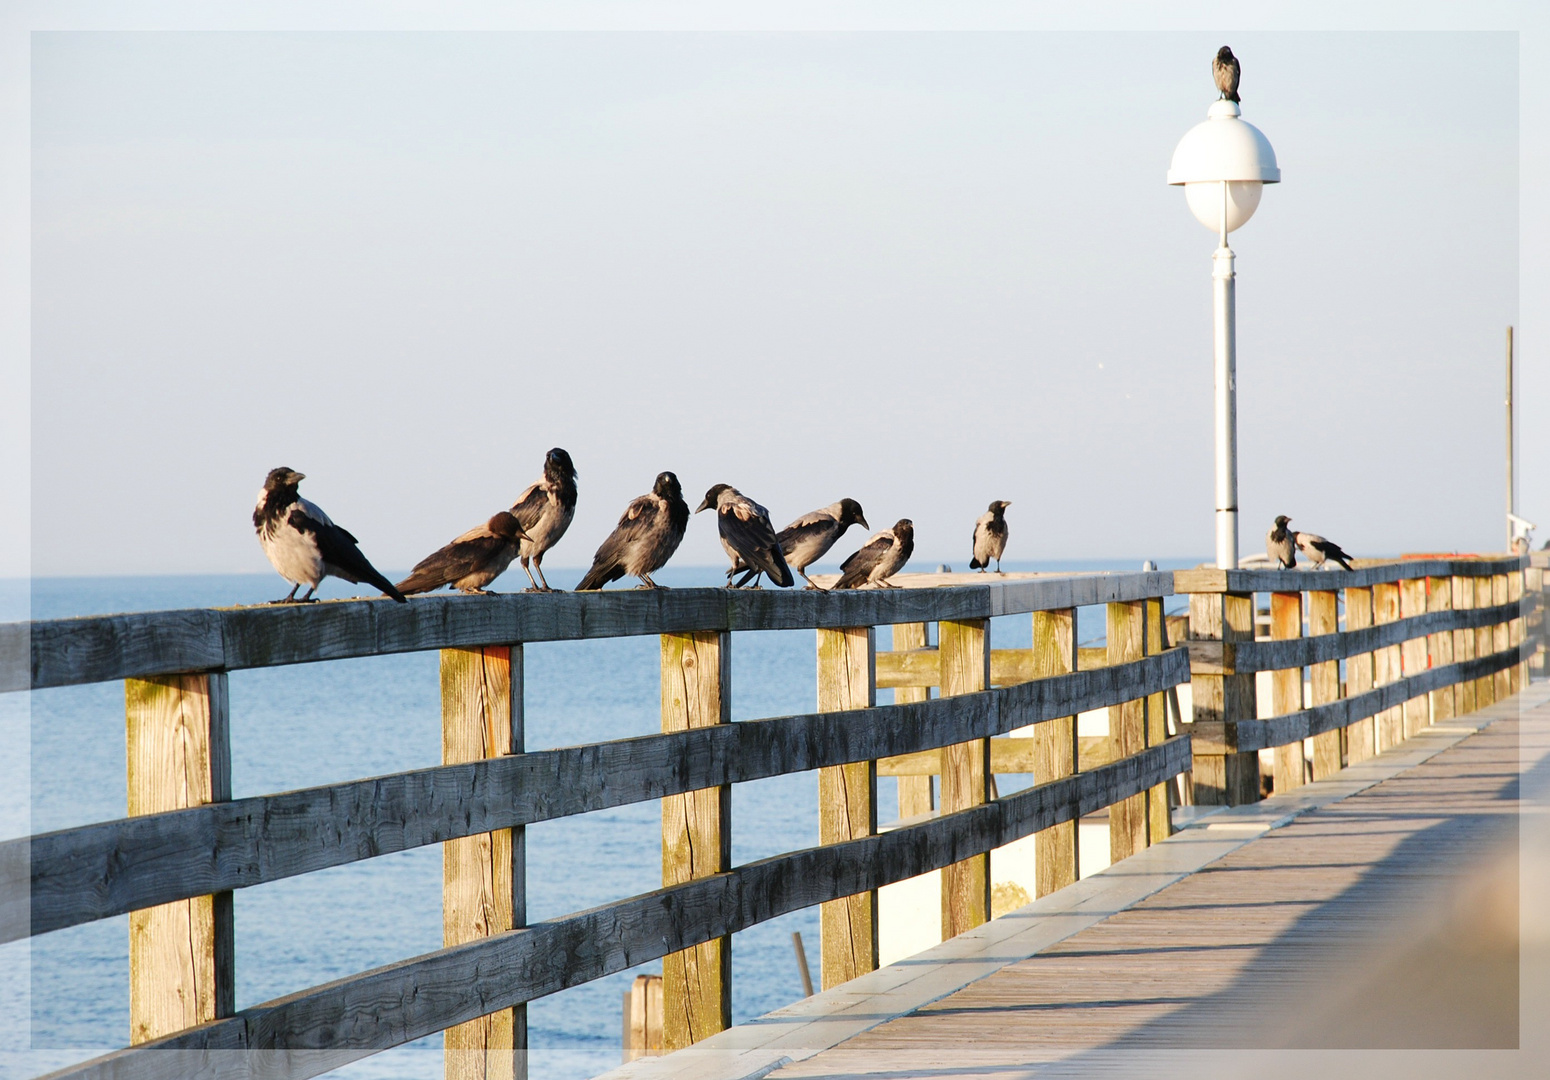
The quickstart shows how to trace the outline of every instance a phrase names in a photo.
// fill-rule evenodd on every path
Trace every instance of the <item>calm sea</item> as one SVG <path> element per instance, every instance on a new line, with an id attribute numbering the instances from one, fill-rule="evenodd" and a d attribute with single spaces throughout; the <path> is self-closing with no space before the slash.
<path id="1" fill-rule="evenodd" d="M 438 657 L 430 652 L 234 673 L 230 677 L 234 795 L 243 797 L 429 766 L 439 763 Z M 440 850 L 432 846 L 240 891 L 235 899 L 237 1006 L 241 1007 L 441 947 Z M 127 804 L 122 684 L 112 683 L 0 697 L 0 836 L 13 837 L 121 817 Z M 122 1046 L 128 1031 L 127 916 L 0 946 L 0 1075 L 28 1076 Z M 659 731 L 658 642 L 647 637 L 529 645 L 526 651 L 526 739 L 531 750 L 621 738 Z M 660 886 L 660 809 L 651 802 L 528 827 L 529 920 L 553 918 Z M 35 618 L 263 602 L 286 591 L 276 575 L 0 580 L 0 622 Z M 590 1077 L 620 1060 L 621 997 L 636 974 L 661 970 L 656 962 L 536 1001 L 530 1006 L 531 1074 L 545 1080 Z M 738 720 L 810 711 L 815 701 L 814 639 L 811 630 L 735 634 L 732 649 L 732 714 Z M 806 773 L 735 786 L 733 797 L 733 854 L 740 863 L 817 843 L 816 774 Z M 817 966 L 817 910 L 777 918 L 733 937 L 734 1015 L 739 1023 L 789 1003 L 802 995 L 790 934 L 800 931 Z M 358 1078 L 442 1076 L 440 1035 L 357 1062 L 335 1074 Z M 655 576 L 668 586 L 719 585 L 723 574 L 717 568 L 671 568 Z M 997 619 L 991 633 L 997 647 L 1028 646 L 1031 621 L 1023 616 Z M 1115 563 L 1008 563 L 1007 570 L 1136 569 L 1140 559 Z M 1084 610 L 1079 635 L 1084 641 L 1102 639 L 1102 612 Z M 893 783 L 880 784 L 880 820 L 897 817 Z M 355 587 L 329 581 L 320 596 L 355 596 Z M 555 570 L 549 575 L 556 588 L 572 585 L 580 573 Z"/>

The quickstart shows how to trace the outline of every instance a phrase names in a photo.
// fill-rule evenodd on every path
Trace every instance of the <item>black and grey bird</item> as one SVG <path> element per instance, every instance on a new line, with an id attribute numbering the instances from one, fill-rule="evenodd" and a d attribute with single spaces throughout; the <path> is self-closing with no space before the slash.
<path id="1" fill-rule="evenodd" d="M 720 540 L 732 563 L 727 573 L 727 587 L 733 587 L 732 576 L 746 570 L 755 575 L 768 575 L 773 583 L 784 588 L 794 584 L 793 577 L 766 509 L 728 484 L 715 484 L 708 491 L 695 513 L 708 509 L 715 509 Z"/>
<path id="2" fill-rule="evenodd" d="M 1000 562 L 1004 552 L 1009 533 L 1004 513 L 1010 502 L 998 500 L 990 502 L 987 512 L 978 518 L 974 527 L 970 568 L 985 572 L 993 558 L 997 565 L 997 573 L 1001 573 Z"/>
<path id="3" fill-rule="evenodd" d="M 832 588 L 837 589 L 858 588 L 868 584 L 880 588 L 893 588 L 887 581 L 905 565 L 913 552 L 914 542 L 912 520 L 900 519 L 892 528 L 875 533 L 863 547 L 846 559 L 842 566 L 841 576 Z"/>
<path id="4" fill-rule="evenodd" d="M 276 570 L 294 585 L 289 595 L 274 602 L 292 602 L 302 583 L 309 587 L 301 602 L 309 602 L 324 577 L 332 576 L 353 583 L 367 582 L 398 602 L 407 602 L 399 590 L 367 561 L 353 535 L 337 525 L 319 507 L 300 496 L 296 487 L 305 475 L 283 466 L 270 471 L 258 496 L 252 519 L 262 548 Z"/>
<path id="5" fill-rule="evenodd" d="M 1228 46 L 1224 45 L 1219 49 L 1212 62 L 1212 71 L 1215 84 L 1219 91 L 1221 98 L 1236 103 L 1240 102 L 1238 91 L 1241 73 L 1240 64 Z"/>
<path id="6" fill-rule="evenodd" d="M 529 591 L 552 591 L 543 575 L 541 564 L 544 554 L 562 538 L 573 519 L 577 498 L 576 471 L 570 456 L 564 449 L 555 447 L 546 454 L 541 478 L 520 493 L 510 511 L 525 534 L 520 543 L 520 562 L 530 581 Z"/>
<path id="7" fill-rule="evenodd" d="M 869 529 L 862 508 L 856 500 L 845 498 L 835 503 L 803 515 L 776 534 L 782 553 L 788 565 L 808 582 L 806 589 L 819 589 L 805 573 L 805 569 L 824 556 L 854 523 Z M 760 572 L 756 570 L 749 570 L 737 584 L 741 587 Z M 735 568 L 746 568 L 740 558 Z"/>
<path id="8" fill-rule="evenodd" d="M 1333 560 L 1346 570 L 1351 570 L 1350 556 L 1337 544 L 1315 534 L 1297 531 L 1294 535 L 1296 545 L 1314 567 L 1323 567 L 1327 560 Z"/>
<path id="9" fill-rule="evenodd" d="M 1266 554 L 1278 563 L 1280 569 L 1290 569 L 1296 566 L 1296 532 L 1286 528 L 1291 519 L 1283 514 L 1275 518 L 1273 527 L 1268 532 L 1266 538 Z"/>
<path id="10" fill-rule="evenodd" d="M 677 477 L 671 472 L 662 472 L 657 477 L 652 491 L 631 501 L 614 530 L 598 549 L 590 570 L 577 586 L 577 590 L 595 590 L 628 574 L 641 578 L 640 588 L 659 588 L 649 575 L 666 564 L 683 540 L 690 514 Z"/>
<path id="11" fill-rule="evenodd" d="M 431 591 L 450 584 L 462 593 L 484 594 L 486 586 L 506 570 L 517 556 L 521 542 L 528 538 L 511 512 L 501 511 L 479 526 L 466 532 L 415 565 L 409 577 L 398 583 L 397 588 L 406 595 Z"/>

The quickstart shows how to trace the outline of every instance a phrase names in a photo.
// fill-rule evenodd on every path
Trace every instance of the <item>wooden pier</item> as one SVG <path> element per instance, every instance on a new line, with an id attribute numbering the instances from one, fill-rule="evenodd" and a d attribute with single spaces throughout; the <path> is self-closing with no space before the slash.
<path id="1" fill-rule="evenodd" d="M 0 942 L 130 912 L 131 1029 L 127 1048 L 51 1075 L 76 1077 L 313 1076 L 380 1050 L 445 1030 L 448 1077 L 524 1075 L 527 1001 L 661 958 L 664 1042 L 674 1050 L 730 1035 L 730 934 L 789 911 L 822 905 L 821 973 L 826 991 L 878 973 L 877 889 L 941 869 L 943 939 L 968 938 L 991 924 L 989 852 L 1034 835 L 1041 898 L 1081 888 L 1076 820 L 1107 807 L 1113 862 L 1173 849 L 1173 802 L 1248 808 L 1260 798 L 1259 750 L 1273 750 L 1275 797 L 1288 799 L 1521 691 L 1539 651 L 1541 569 L 1526 558 L 1405 560 L 1334 572 L 1185 571 L 1079 575 L 918 577 L 915 588 L 837 593 L 711 590 L 418 598 L 406 605 L 372 601 L 109 616 L 0 626 L 0 692 L 119 680 L 126 682 L 129 817 L 0 844 Z M 240 669 L 440 649 L 443 764 L 421 770 L 233 801 L 231 797 L 227 672 Z M 246 887 L 428 844 L 444 845 L 444 948 L 242 1010 L 234 1010 L 233 907 Z M 548 751 L 523 751 L 523 644 L 645 634 L 662 638 L 662 734 Z M 663 888 L 543 923 L 525 924 L 524 826 L 615 805 L 662 800 Z M 820 687 L 815 713 L 730 723 L 730 642 L 739 630 L 814 629 Z M 819 769 L 821 846 L 731 866 L 730 784 Z M 896 829 L 878 828 L 877 775 L 900 776 L 901 806 L 924 811 Z M 1014 614 L 1032 618 L 1032 649 L 992 649 L 990 619 Z M 1076 646 L 1075 610 L 1103 606 L 1108 640 L 1101 657 Z M 1075 716 L 1108 710 L 1106 745 L 1083 747 Z M 1188 641 L 1169 633 L 1163 601 L 1189 593 Z M 996 768 L 1033 771 L 1034 787 L 996 798 Z M 1258 717 L 1256 675 L 1275 671 L 1275 717 Z M 1257 594 L 1268 594 L 1272 640 L 1255 639 Z M 1172 690 L 1190 683 L 1193 721 L 1181 717 Z M 919 785 L 923 770 L 940 774 L 940 806 Z M 875 627 L 894 626 L 895 652 L 878 652 Z M 878 686 L 899 687 L 896 704 L 876 705 Z"/>

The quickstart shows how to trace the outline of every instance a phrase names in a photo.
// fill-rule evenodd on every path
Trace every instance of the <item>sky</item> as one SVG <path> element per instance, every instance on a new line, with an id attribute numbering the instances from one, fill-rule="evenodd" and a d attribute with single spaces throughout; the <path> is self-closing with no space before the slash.
<path id="1" fill-rule="evenodd" d="M 991 498 L 1011 500 L 1009 559 L 1208 557 L 1212 544 L 1210 255 L 1215 242 L 1163 180 L 1173 147 L 1214 99 L 1208 60 L 1225 40 L 1243 60 L 1243 112 L 1274 144 L 1284 176 L 1232 242 L 1238 257 L 1239 479 L 1245 553 L 1279 512 L 1361 554 L 1501 547 L 1504 327 L 1520 320 L 1520 36 L 1513 31 L 315 32 L 285 32 L 37 31 L 29 36 L 30 528 L 0 535 L 0 575 L 263 571 L 248 515 L 265 471 L 281 463 L 309 474 L 302 490 L 354 533 L 375 564 L 400 569 L 513 500 L 555 444 L 569 449 L 581 473 L 577 519 L 549 564 L 584 566 L 625 505 L 662 469 L 677 471 L 693 504 L 711 483 L 730 482 L 769 507 L 777 525 L 845 495 L 861 500 L 874 527 L 912 517 L 921 561 L 967 561 L 971 524 Z M 1543 379 L 1530 335 L 1524 343 L 1522 513 L 1550 527 Z M 710 566 L 724 559 L 708 514 L 693 521 L 677 562 Z"/>

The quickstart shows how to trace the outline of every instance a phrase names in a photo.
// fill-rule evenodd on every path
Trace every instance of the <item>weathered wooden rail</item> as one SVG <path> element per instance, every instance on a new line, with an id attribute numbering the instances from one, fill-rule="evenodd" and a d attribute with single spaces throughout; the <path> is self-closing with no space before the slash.
<path id="1" fill-rule="evenodd" d="M 1190 767 L 1189 740 L 1166 734 L 1164 695 L 1190 677 L 1186 650 L 1163 648 L 1162 598 L 1173 592 L 1169 573 L 1002 579 L 956 587 L 827 594 L 709 590 L 418 598 L 406 606 L 367 601 L 86 618 L 0 626 L 0 690 L 26 690 L 122 679 L 126 685 L 130 817 L 0 844 L 0 941 L 130 913 L 131 1047 L 60 1072 L 60 1076 L 313 1075 L 355 1058 L 445 1029 L 449 1076 L 522 1074 L 526 1001 L 658 958 L 664 959 L 666 1045 L 684 1046 L 730 1024 L 730 933 L 789 911 L 822 904 L 821 971 L 828 987 L 878 966 L 877 889 L 899 880 L 942 869 L 942 934 L 957 934 L 990 918 L 989 851 L 1037 833 L 1040 893 L 1076 880 L 1076 819 L 1108 806 L 1115 859 L 1168 834 L 1167 782 Z M 231 799 L 227 674 L 230 670 L 430 649 L 441 650 L 443 765 L 393 775 L 237 800 Z M 435 842 L 444 845 L 444 948 L 243 1010 L 233 1008 L 233 893 L 249 886 Z M 662 636 L 661 734 L 532 753 L 523 750 L 523 643 L 642 634 Z M 550 921 L 525 926 L 525 825 L 651 798 L 663 802 L 663 889 Z M 782 628 L 817 630 L 818 711 L 729 724 L 731 633 Z M 730 784 L 819 769 L 821 846 L 735 867 L 730 864 Z M 934 754 L 941 779 L 940 814 L 883 833 L 876 826 L 876 763 Z M 1006 733 L 1032 727 L 1012 757 L 1035 775 L 1034 787 L 994 799 L 991 779 Z M 1100 666 L 1080 662 L 1074 610 L 1107 604 L 1108 641 Z M 1034 646 L 1015 657 L 990 647 L 990 618 L 1023 612 L 1034 619 Z M 1075 714 L 1110 709 L 1109 743 L 1083 770 Z M 915 671 L 893 705 L 877 706 L 878 671 Z M 892 625 L 904 658 L 876 651 L 876 625 Z M 937 623 L 938 644 L 926 661 L 927 623 Z M 942 695 L 930 699 L 922 663 Z"/>
<path id="2" fill-rule="evenodd" d="M 1189 595 L 1193 722 L 1185 727 L 1192 737 L 1194 798 L 1201 804 L 1241 804 L 1259 799 L 1261 784 L 1258 750 L 1274 750 L 1273 789 L 1282 792 L 1379 753 L 1432 723 L 1475 710 L 1520 690 L 1538 645 L 1527 633 L 1528 618 L 1539 610 L 1543 574 L 1528 557 L 1422 559 L 1360 566 L 1352 571 L 1276 571 L 1200 569 L 1175 573 L 1176 591 Z M 1255 639 L 1255 594 L 1269 594 L 1270 640 Z M 1271 672 L 1270 716 L 1261 716 L 1256 674 Z"/>

